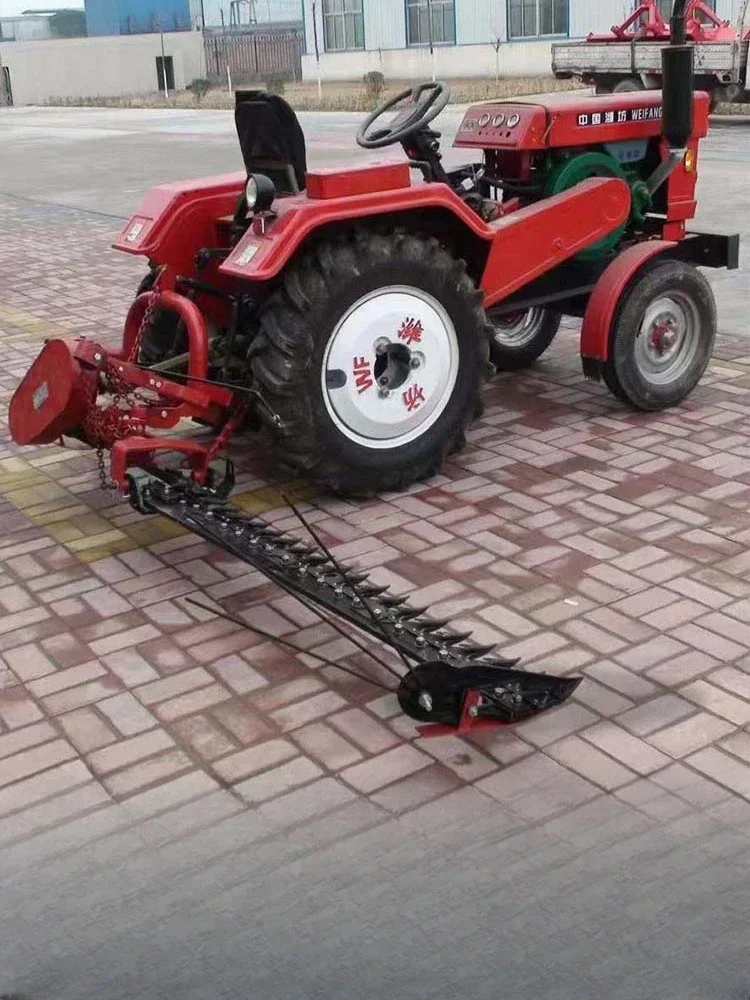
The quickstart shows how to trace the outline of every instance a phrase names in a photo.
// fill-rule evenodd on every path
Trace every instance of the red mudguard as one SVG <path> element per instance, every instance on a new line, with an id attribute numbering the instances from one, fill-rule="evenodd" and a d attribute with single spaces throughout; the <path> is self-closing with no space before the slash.
<path id="1" fill-rule="evenodd" d="M 674 248 L 677 244 L 660 240 L 653 240 L 634 245 L 622 252 L 602 274 L 589 299 L 581 330 L 580 353 L 583 358 L 602 362 L 608 360 L 610 332 L 615 313 L 624 289 L 646 262 L 670 249 Z"/>

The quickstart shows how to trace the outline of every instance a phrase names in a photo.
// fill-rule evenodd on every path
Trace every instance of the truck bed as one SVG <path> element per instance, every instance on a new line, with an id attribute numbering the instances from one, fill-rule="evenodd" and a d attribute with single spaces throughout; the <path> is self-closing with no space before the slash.
<path id="1" fill-rule="evenodd" d="M 633 44 L 627 42 L 595 43 L 579 42 L 555 43 L 552 47 L 552 66 L 554 75 L 611 74 L 661 73 L 661 52 L 664 42 L 640 42 Z M 748 41 L 738 43 L 732 42 L 695 44 L 695 72 L 699 75 L 732 74 L 734 79 L 744 80 L 748 56 Z"/>

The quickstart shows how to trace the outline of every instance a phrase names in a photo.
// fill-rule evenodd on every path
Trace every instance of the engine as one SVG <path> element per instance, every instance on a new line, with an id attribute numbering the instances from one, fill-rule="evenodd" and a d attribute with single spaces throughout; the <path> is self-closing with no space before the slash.
<path id="1" fill-rule="evenodd" d="M 627 222 L 580 256 L 591 258 L 610 253 L 628 237 L 642 234 L 651 216 L 684 227 L 684 222 L 694 216 L 698 141 L 708 133 L 709 95 L 701 93 L 694 94 L 694 128 L 684 156 L 684 169 L 673 173 L 664 183 L 654 184 L 661 166 L 671 153 L 662 133 L 662 93 L 653 91 L 592 97 L 568 94 L 536 101 L 505 103 L 495 102 L 474 105 L 465 114 L 453 143 L 457 147 L 482 150 L 485 158 L 476 179 L 482 196 L 500 205 L 500 214 L 564 191 L 590 177 L 617 177 L 627 182 L 631 192 L 631 213 Z"/>

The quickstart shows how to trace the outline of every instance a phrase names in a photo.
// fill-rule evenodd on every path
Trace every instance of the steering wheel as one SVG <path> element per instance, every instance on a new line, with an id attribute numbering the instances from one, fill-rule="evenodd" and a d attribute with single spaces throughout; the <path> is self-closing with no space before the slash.
<path id="1" fill-rule="evenodd" d="M 440 114 L 450 101 L 451 91 L 447 84 L 438 81 L 419 84 L 401 92 L 381 105 L 364 121 L 358 130 L 356 140 L 359 146 L 366 149 L 379 149 L 403 140 L 431 122 Z M 390 122 L 375 127 L 381 117 L 390 111 L 398 112 Z"/>

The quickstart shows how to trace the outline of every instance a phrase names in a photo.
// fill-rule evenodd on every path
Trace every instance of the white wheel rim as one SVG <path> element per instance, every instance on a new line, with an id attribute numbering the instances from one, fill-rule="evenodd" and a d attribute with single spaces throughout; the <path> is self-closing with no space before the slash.
<path id="1" fill-rule="evenodd" d="M 532 307 L 520 313 L 516 312 L 498 316 L 490 317 L 493 327 L 493 338 L 496 344 L 501 347 L 519 349 L 525 347 L 535 339 L 541 329 L 545 316 L 545 309 Z"/>
<path id="2" fill-rule="evenodd" d="M 321 377 L 323 396 L 328 413 L 338 430 L 348 439 L 371 449 L 386 449 L 402 446 L 420 437 L 439 419 L 449 402 L 457 379 L 459 364 L 458 342 L 454 325 L 446 311 L 436 299 L 420 289 L 404 286 L 388 286 L 369 293 L 354 303 L 337 324 L 329 339 L 324 356 Z M 387 380 L 382 386 L 378 379 Z"/>
<path id="3" fill-rule="evenodd" d="M 635 361 L 644 379 L 655 385 L 667 385 L 682 377 L 692 365 L 700 343 L 700 320 L 695 306 L 691 299 L 679 292 L 674 292 L 653 302 L 644 314 L 635 343 Z"/>

